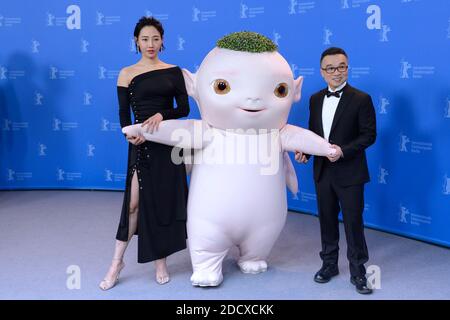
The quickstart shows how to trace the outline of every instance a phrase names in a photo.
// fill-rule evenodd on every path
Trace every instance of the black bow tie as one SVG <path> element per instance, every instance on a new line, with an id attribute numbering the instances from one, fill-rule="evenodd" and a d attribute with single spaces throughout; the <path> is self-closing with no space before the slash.
<path id="1" fill-rule="evenodd" d="M 326 95 L 327 97 L 334 96 L 338 98 L 340 98 L 341 93 L 343 92 L 343 88 L 339 90 L 338 91 L 332 92 L 328 90 L 327 89 Z"/>

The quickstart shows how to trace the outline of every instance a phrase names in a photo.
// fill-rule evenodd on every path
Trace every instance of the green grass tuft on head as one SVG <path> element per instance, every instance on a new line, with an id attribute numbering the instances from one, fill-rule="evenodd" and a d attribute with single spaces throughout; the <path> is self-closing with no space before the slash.
<path id="1" fill-rule="evenodd" d="M 229 34 L 218 40 L 216 44 L 219 48 L 227 49 L 236 51 L 240 51 L 256 53 L 277 51 L 277 45 L 274 44 L 272 40 L 258 33 L 254 32 L 244 31 Z"/>

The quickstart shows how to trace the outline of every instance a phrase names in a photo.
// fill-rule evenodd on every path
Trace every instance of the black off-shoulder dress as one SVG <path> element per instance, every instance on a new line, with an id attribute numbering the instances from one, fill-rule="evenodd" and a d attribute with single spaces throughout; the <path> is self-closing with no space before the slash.
<path id="1" fill-rule="evenodd" d="M 186 248 L 186 214 L 188 189 L 184 164 L 174 164 L 171 159 L 171 152 L 173 147 L 153 142 L 148 141 L 138 146 L 129 143 L 127 174 L 123 205 L 116 240 L 128 241 L 130 193 L 133 174 L 137 172 L 139 184 L 139 202 L 138 225 L 136 233 L 138 237 L 138 263 L 144 263 L 165 257 L 173 253 Z M 141 123 L 158 112 L 163 116 L 163 120 L 174 119 L 187 116 L 189 112 L 188 98 L 182 73 L 178 66 L 146 72 L 138 75 L 133 78 L 128 87 L 118 87 L 119 108 L 120 122 L 123 127 L 131 124 L 130 106 L 134 116 L 135 124 Z M 174 97 L 178 108 L 174 108 Z"/>

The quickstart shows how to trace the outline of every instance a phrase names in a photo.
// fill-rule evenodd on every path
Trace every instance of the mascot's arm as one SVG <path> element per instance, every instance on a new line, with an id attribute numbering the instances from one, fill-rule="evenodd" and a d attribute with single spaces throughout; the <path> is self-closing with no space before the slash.
<path id="1" fill-rule="evenodd" d="M 122 129 L 122 132 L 128 136 L 132 136 L 143 135 L 146 140 L 177 147 L 189 149 L 202 149 L 206 143 L 204 140 L 204 133 L 208 128 L 207 124 L 200 120 L 187 119 L 189 120 L 165 120 L 160 122 L 158 130 L 156 130 L 151 133 L 146 132 L 146 126 L 142 127 L 142 125 L 138 124 L 127 126 Z"/>
<path id="2" fill-rule="evenodd" d="M 296 173 L 294 167 L 290 158 L 288 152 L 283 152 L 283 159 L 285 167 L 286 179 L 286 183 L 289 190 L 295 195 L 298 193 L 298 181 Z"/>
<path id="3" fill-rule="evenodd" d="M 282 147 L 283 151 L 292 151 L 290 152 L 300 151 L 306 154 L 321 156 L 333 155 L 336 151 L 327 141 L 312 131 L 288 124 L 280 130 L 280 135 Z"/>

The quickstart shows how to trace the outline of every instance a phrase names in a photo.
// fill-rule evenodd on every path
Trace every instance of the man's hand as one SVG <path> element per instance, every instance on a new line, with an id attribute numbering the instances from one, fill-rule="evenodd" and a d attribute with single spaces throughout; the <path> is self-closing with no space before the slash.
<path id="1" fill-rule="evenodd" d="M 296 151 L 295 154 L 295 160 L 300 163 L 306 164 L 308 161 L 307 157 L 301 152 L 300 151 Z"/>
<path id="2" fill-rule="evenodd" d="M 342 156 L 343 158 L 343 153 L 341 149 L 338 145 L 333 145 L 335 144 L 331 145 L 331 148 L 333 148 L 337 151 L 333 154 L 335 155 L 327 156 L 327 157 L 330 162 L 335 162 L 341 158 Z"/>

